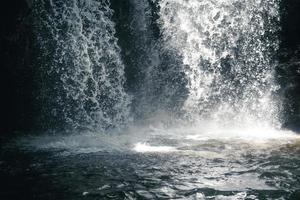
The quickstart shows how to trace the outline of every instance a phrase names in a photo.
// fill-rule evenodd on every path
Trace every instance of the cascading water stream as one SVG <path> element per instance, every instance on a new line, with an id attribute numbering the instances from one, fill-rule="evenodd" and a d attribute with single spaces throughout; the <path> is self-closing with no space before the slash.
<path id="1" fill-rule="evenodd" d="M 176 57 L 177 53 L 171 49 L 165 49 L 161 40 L 159 31 L 159 27 L 157 23 L 158 13 L 158 6 L 156 2 L 145 0 L 122 0 L 120 1 L 112 1 L 113 10 L 116 10 L 115 20 L 117 21 L 117 35 L 119 38 L 119 43 L 122 50 L 123 59 L 126 64 L 127 86 L 133 95 L 132 108 L 132 113 L 136 120 L 136 123 L 147 123 L 152 120 L 158 119 L 157 121 L 162 120 L 162 115 L 176 115 L 181 108 L 186 91 L 184 74 L 181 70 L 181 63 L 180 59 Z"/>
<path id="2" fill-rule="evenodd" d="M 281 129 L 281 101 L 275 77 L 276 57 L 279 44 L 279 0 L 30 0 L 30 24 L 33 31 L 33 70 L 37 87 L 32 92 L 38 96 L 33 108 L 38 110 L 36 118 L 43 129 L 33 129 L 44 134 L 26 133 L 6 142 L 0 136 L 0 199 L 132 199 L 299 199 L 300 192 L 299 173 L 300 136 L 291 131 Z"/>
<path id="3" fill-rule="evenodd" d="M 278 87 L 274 81 L 274 71 L 276 64 L 273 57 L 278 47 L 278 40 L 275 36 L 278 30 L 279 12 L 279 2 L 275 0 L 268 1 L 254 0 L 192 0 L 188 1 L 176 0 L 161 0 L 157 2 L 160 8 L 159 14 L 163 38 L 166 48 L 174 49 L 182 56 L 183 68 L 182 68 L 188 81 L 186 88 L 188 92 L 188 96 L 183 106 L 183 110 L 192 121 L 207 120 L 231 127 L 263 127 L 267 126 L 280 127 L 279 117 L 280 105 L 274 94 Z"/>
<path id="4" fill-rule="evenodd" d="M 120 56 L 120 52 L 115 35 L 115 24 L 110 20 L 113 12 L 110 8 L 109 1 L 85 0 L 72 0 L 68 1 L 60 0 L 40 0 L 34 2 L 33 13 L 35 18 L 37 39 L 40 51 L 39 59 L 40 76 L 40 101 L 43 102 L 42 109 L 42 115 L 49 117 L 42 119 L 47 121 L 55 118 L 62 123 L 66 123 L 72 127 L 79 128 L 85 128 L 95 130 L 100 130 L 117 127 L 128 121 L 130 98 L 125 92 L 123 87 L 125 79 L 124 74 L 124 65 L 121 60 Z"/>
<path id="5" fill-rule="evenodd" d="M 41 118 L 45 121 L 50 118 L 55 118 L 77 128 L 86 128 L 95 130 L 113 128 L 126 123 L 131 115 L 142 121 L 149 117 L 162 118 L 162 112 L 171 117 L 171 121 L 177 118 L 183 118 L 183 121 L 194 122 L 209 121 L 221 127 L 273 127 L 280 128 L 280 102 L 275 94 L 278 87 L 274 79 L 274 71 L 276 64 L 275 56 L 278 46 L 279 1 L 275 0 L 268 1 L 254 0 L 201 0 L 182 1 L 182 0 L 129 1 L 130 11 L 125 22 L 131 24 L 124 32 L 122 21 L 117 24 L 118 30 L 113 20 L 114 12 L 119 12 L 119 19 L 114 20 L 122 20 L 122 7 L 114 11 L 109 1 L 85 0 L 64 1 L 60 0 L 35 1 L 33 8 L 36 25 L 36 32 L 39 49 L 40 79 L 44 81 L 40 85 L 40 101 L 45 102 L 42 108 L 42 113 L 49 118 Z M 155 33 L 153 23 L 160 29 L 160 34 Z M 124 88 L 126 79 L 128 84 L 125 92 Z M 132 104 L 129 96 L 126 92 L 132 95 Z M 122 38 L 125 32 L 128 36 Z"/>

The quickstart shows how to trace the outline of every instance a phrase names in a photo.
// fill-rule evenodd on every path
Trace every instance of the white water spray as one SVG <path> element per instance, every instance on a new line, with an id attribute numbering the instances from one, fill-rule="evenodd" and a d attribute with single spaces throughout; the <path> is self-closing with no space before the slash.
<path id="1" fill-rule="evenodd" d="M 272 57 L 278 48 L 278 39 L 274 36 L 278 30 L 279 12 L 279 2 L 275 0 L 266 1 L 256 0 L 160 0 L 159 4 L 160 8 L 160 22 L 166 47 L 174 49 L 181 55 L 184 66 L 183 70 L 188 80 L 187 88 L 188 96 L 182 108 L 193 121 L 209 120 L 222 126 L 237 127 L 280 127 L 279 112 L 280 105 L 273 94 L 278 88 L 274 81 L 274 61 Z"/>
<path id="2" fill-rule="evenodd" d="M 34 11 L 36 12 L 38 32 L 38 42 L 41 48 L 43 62 L 47 57 L 50 61 L 41 67 L 44 74 L 43 78 L 48 78 L 53 82 L 41 86 L 42 96 L 51 105 L 45 105 L 55 119 L 59 114 L 61 118 L 74 127 L 94 129 L 99 130 L 118 126 L 128 120 L 130 98 L 125 92 L 123 87 L 125 79 L 124 72 L 124 66 L 120 57 L 120 52 L 115 35 L 115 25 L 111 20 L 113 12 L 110 8 L 109 1 L 85 0 L 54 0 L 48 1 L 36 1 Z M 52 95 L 48 92 L 53 90 Z"/>

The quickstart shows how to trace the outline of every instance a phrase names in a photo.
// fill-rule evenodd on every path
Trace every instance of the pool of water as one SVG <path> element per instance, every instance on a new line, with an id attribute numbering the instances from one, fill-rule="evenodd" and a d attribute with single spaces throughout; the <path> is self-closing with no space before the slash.
<path id="1" fill-rule="evenodd" d="M 69 135 L 57 135 L 27 136 L 8 142 L 1 146 L 0 161 L 0 199 L 239 199 L 300 199 L 300 137 L 292 132 L 284 131 L 257 130 L 249 131 L 244 130 L 216 131 L 202 133 L 194 129 L 185 130 L 181 129 L 163 129 L 150 127 L 142 130 L 131 130 L 132 134 L 119 134 L 105 135 L 89 133 Z"/>

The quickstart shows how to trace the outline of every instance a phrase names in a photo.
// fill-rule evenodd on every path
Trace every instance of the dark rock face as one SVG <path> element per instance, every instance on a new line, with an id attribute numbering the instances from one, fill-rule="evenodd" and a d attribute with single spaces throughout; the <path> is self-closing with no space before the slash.
<path id="1" fill-rule="evenodd" d="M 296 0 L 283 0 L 281 4 L 281 10 L 282 16 L 281 14 L 282 30 L 282 39 L 281 37 L 282 43 L 281 42 L 282 48 L 287 48 L 290 50 L 295 50 L 299 48 L 300 42 L 300 11 L 299 13 L 300 5 L 300 1 Z"/>
<path id="2" fill-rule="evenodd" d="M 299 132 L 300 128 L 300 11 L 300 1 L 296 0 L 282 0 L 281 23 L 282 28 L 281 35 L 281 44 L 279 52 L 279 57 L 280 61 L 279 66 L 277 72 L 279 82 L 281 85 L 281 92 L 284 97 L 284 104 L 285 110 L 284 114 L 285 122 L 284 126 L 288 128 L 294 129 Z"/>
<path id="3" fill-rule="evenodd" d="M 27 22 L 26 17 L 30 11 L 27 2 L 24 0 L 10 0 L 2 3 L 0 14 L 1 14 L 0 41 L 1 70 L 0 75 L 1 99 L 0 103 L 1 117 L 0 136 L 11 131 L 19 129 L 25 130 L 30 128 L 31 124 L 32 104 L 33 95 L 32 97 L 33 85 L 33 70 L 30 65 L 31 59 L 31 45 L 32 43 L 30 26 Z"/>

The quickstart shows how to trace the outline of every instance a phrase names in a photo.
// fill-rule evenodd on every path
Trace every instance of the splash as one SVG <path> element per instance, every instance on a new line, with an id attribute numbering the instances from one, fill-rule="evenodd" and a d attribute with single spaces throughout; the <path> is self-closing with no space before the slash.
<path id="1" fill-rule="evenodd" d="M 144 143 L 137 143 L 133 149 L 135 151 L 143 153 L 148 152 L 158 152 L 162 153 L 164 152 L 168 153 L 166 152 L 172 152 L 177 150 L 173 147 L 167 146 L 152 146 L 148 144 Z"/>

